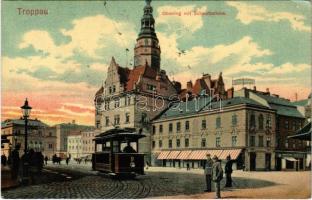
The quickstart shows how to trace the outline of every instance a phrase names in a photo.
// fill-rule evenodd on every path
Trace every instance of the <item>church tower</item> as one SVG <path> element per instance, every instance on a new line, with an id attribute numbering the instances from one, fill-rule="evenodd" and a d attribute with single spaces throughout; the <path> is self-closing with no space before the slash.
<path id="1" fill-rule="evenodd" d="M 146 63 L 152 68 L 159 73 L 160 69 L 160 53 L 161 53 L 158 39 L 155 32 L 155 21 L 152 14 L 153 10 L 153 9 L 150 4 L 152 0 L 145 0 L 146 4 L 144 8 L 144 14 L 141 20 L 141 29 L 137 39 L 137 42 L 134 49 L 134 67 L 145 65 Z"/>

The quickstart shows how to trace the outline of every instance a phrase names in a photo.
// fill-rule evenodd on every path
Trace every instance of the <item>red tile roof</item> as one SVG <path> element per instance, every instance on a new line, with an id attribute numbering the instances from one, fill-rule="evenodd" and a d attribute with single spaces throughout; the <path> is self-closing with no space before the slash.
<path id="1" fill-rule="evenodd" d="M 140 66 L 133 68 L 135 69 L 130 70 L 126 87 L 126 91 L 130 91 L 134 89 L 134 86 L 135 84 L 138 80 L 141 75 L 144 77 L 152 79 L 156 79 L 157 72 L 153 69 L 146 65 L 144 66 Z"/>

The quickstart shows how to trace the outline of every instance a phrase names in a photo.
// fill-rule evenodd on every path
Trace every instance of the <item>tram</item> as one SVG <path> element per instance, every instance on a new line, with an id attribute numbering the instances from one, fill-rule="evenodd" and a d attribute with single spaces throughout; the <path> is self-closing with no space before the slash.
<path id="1" fill-rule="evenodd" d="M 95 142 L 95 151 L 92 155 L 92 169 L 113 175 L 144 175 L 144 154 L 139 152 L 138 140 L 146 136 L 136 132 L 134 128 L 115 128 L 104 132 L 96 136 L 94 140 Z"/>

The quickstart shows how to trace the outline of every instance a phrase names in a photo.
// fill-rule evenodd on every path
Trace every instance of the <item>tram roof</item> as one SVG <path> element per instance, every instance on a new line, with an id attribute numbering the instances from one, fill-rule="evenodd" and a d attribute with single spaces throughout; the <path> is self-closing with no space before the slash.
<path id="1" fill-rule="evenodd" d="M 111 139 L 122 140 L 127 139 L 131 140 L 135 139 L 139 139 L 145 137 L 145 135 L 138 133 L 137 133 L 135 128 L 113 128 L 115 129 L 111 129 L 99 134 L 100 135 L 95 136 L 95 139 L 93 140 Z"/>

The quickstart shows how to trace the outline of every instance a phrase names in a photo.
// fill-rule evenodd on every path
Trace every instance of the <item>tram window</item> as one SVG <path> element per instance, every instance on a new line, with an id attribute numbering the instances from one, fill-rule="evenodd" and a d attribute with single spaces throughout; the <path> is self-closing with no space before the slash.
<path id="1" fill-rule="evenodd" d="M 113 152 L 119 152 L 119 145 L 118 141 L 113 141 Z"/>
<path id="2" fill-rule="evenodd" d="M 120 151 L 123 152 L 124 148 L 127 146 L 127 142 L 122 142 L 120 146 Z M 137 152 L 136 146 L 136 142 L 130 142 L 130 146 Z"/>
<path id="3" fill-rule="evenodd" d="M 110 141 L 107 141 L 105 144 L 106 147 L 110 147 Z"/>

